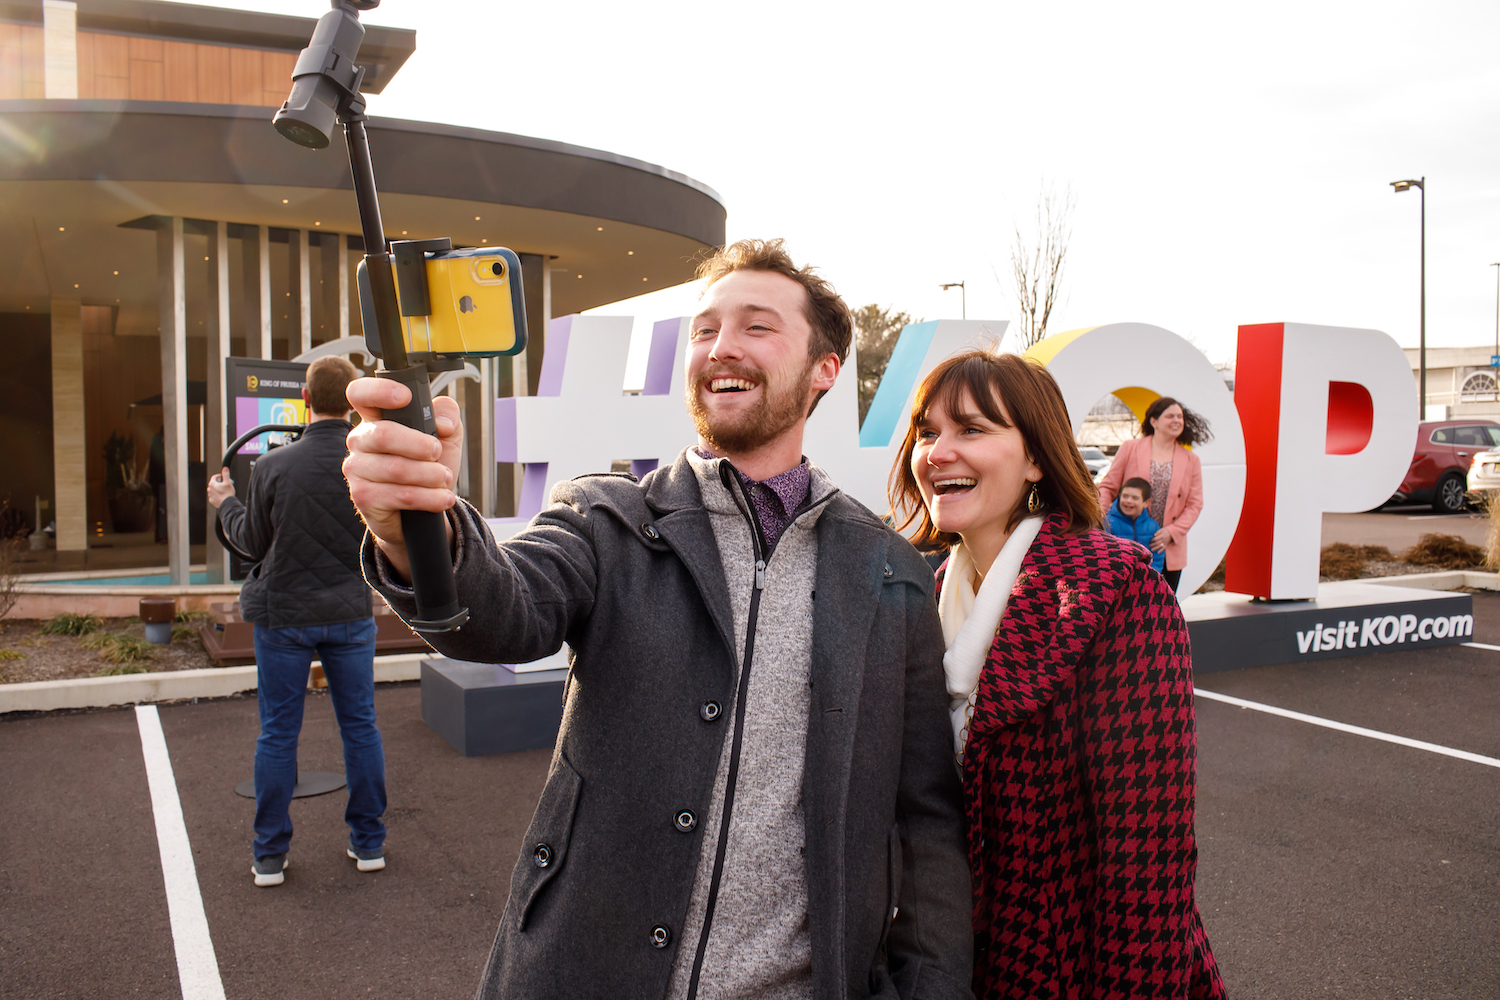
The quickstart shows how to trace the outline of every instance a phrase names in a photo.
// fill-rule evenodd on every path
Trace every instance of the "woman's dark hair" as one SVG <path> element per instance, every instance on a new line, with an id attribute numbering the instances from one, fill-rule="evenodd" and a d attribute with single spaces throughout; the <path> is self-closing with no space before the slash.
<path id="1" fill-rule="evenodd" d="M 1177 405 L 1182 409 L 1184 418 L 1184 429 L 1177 439 L 1178 443 L 1188 447 L 1209 442 L 1213 439 L 1213 434 L 1206 419 L 1188 408 L 1173 398 L 1163 396 L 1155 400 L 1147 409 L 1141 421 L 1142 436 L 1153 436 L 1155 420 L 1170 406 Z"/>
<path id="2" fill-rule="evenodd" d="M 1052 375 L 1042 365 L 1015 355 L 998 355 L 972 349 L 941 362 L 920 384 L 914 397 L 908 429 L 889 480 L 889 497 L 900 531 L 916 522 L 913 545 L 928 551 L 951 546 L 959 540 L 957 534 L 939 531 L 932 521 L 910 467 L 913 448 L 933 406 L 940 403 L 949 414 L 961 412 L 966 395 L 987 419 L 1000 426 L 1019 429 L 1029 459 L 1042 470 L 1042 479 L 1036 484 L 1043 512 L 1059 511 L 1069 516 L 1069 532 L 1081 533 L 1104 524 L 1097 490 L 1076 445 L 1063 396 Z M 1027 490 L 1010 513 L 1007 527 L 1012 529 L 1027 516 Z"/>

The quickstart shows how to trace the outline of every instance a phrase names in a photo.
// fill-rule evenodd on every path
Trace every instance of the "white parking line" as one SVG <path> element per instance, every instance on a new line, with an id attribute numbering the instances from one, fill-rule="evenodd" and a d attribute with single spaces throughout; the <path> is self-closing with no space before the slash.
<path id="1" fill-rule="evenodd" d="M 1465 646 L 1495 651 L 1500 651 L 1500 645 L 1495 645 L 1476 642 L 1466 642 L 1461 644 Z"/>
<path id="2" fill-rule="evenodd" d="M 1229 696 L 1195 688 L 1196 696 L 1305 723 L 1408 747 L 1427 751 L 1493 767 L 1500 768 L 1500 760 L 1464 751 L 1368 729 Z"/>
<path id="3" fill-rule="evenodd" d="M 135 707 L 152 804 L 179 977 L 184 1000 L 224 1000 L 225 995 L 207 921 L 174 775 L 157 708 L 153 705 Z"/>
<path id="4" fill-rule="evenodd" d="M 1466 518 L 1477 519 L 1477 515 L 1465 513 L 1457 513 L 1458 514 L 1422 515 L 1408 516 L 1407 520 L 1445 519 L 1458 518 Z"/>

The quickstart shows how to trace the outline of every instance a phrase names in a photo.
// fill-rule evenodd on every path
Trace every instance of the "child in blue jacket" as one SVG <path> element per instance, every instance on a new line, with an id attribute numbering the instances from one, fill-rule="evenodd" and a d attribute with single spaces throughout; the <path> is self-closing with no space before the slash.
<path id="1" fill-rule="evenodd" d="M 1107 513 L 1107 522 L 1110 533 L 1118 537 L 1133 540 L 1147 548 L 1152 557 L 1151 567 L 1161 573 L 1164 568 L 1164 552 L 1151 550 L 1151 540 L 1160 529 L 1160 525 L 1153 519 L 1147 509 L 1152 490 L 1149 481 L 1138 477 L 1127 480 L 1123 483 L 1117 498 Z"/>

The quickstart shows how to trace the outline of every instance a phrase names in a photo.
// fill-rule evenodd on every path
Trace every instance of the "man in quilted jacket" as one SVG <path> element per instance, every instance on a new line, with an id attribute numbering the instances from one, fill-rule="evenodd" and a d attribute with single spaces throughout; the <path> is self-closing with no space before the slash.
<path id="1" fill-rule="evenodd" d="M 382 870 L 386 797 L 383 749 L 374 711 L 373 663 L 376 631 L 370 593 L 361 573 L 359 551 L 365 529 L 350 499 L 341 469 L 350 430 L 346 387 L 360 373 L 344 358 L 328 357 L 311 362 L 302 394 L 308 410 L 308 426 L 298 442 L 270 451 L 255 463 L 244 503 L 236 498 L 227 467 L 210 481 L 208 491 L 226 538 L 235 548 L 257 560 L 243 586 L 239 606 L 244 619 L 254 624 L 261 732 L 256 745 L 254 772 L 256 796 L 252 873 L 257 887 L 282 884 L 292 830 L 288 809 L 297 778 L 296 754 L 311 661 L 321 658 L 343 742 L 349 801 L 345 816 L 352 832 L 347 852 L 360 871 Z"/>

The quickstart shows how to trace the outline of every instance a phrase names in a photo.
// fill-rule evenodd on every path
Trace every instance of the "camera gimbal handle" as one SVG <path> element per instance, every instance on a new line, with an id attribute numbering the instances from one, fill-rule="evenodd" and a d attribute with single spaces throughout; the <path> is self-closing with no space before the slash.
<path id="1" fill-rule="evenodd" d="M 366 338 L 379 343 L 383 367 L 376 375 L 405 384 L 411 393 L 411 401 L 401 409 L 383 411 L 383 417 L 436 436 L 436 428 L 427 365 L 409 363 L 403 335 L 391 256 L 384 233 L 365 125 L 365 105 L 359 93 L 364 71 L 355 61 L 365 32 L 357 13 L 375 8 L 380 0 L 331 0 L 332 9 L 322 16 L 294 68 L 292 93 L 272 121 L 286 138 L 310 148 L 326 148 L 335 120 L 343 125 L 366 251 L 365 260 L 376 330 L 366 330 Z M 419 634 L 457 630 L 468 620 L 468 610 L 458 603 L 444 513 L 402 510 L 401 521 L 418 615 L 407 623 Z"/>

